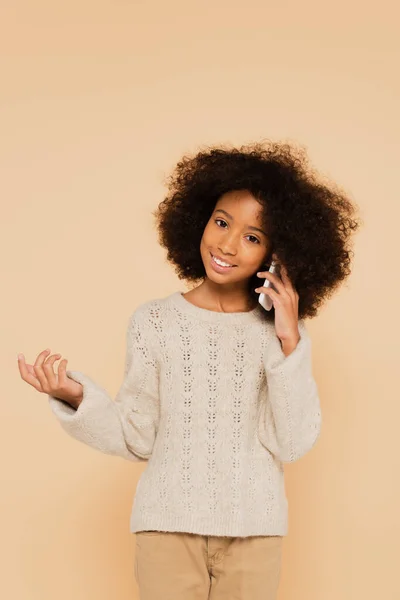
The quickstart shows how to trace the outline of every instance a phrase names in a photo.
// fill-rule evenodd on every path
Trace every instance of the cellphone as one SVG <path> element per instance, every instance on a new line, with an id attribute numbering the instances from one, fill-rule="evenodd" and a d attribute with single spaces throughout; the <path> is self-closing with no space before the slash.
<path id="1" fill-rule="evenodd" d="M 272 299 L 267 295 L 263 293 L 260 293 L 258 300 L 261 305 L 264 309 L 268 311 L 272 308 L 273 304 Z M 279 267 L 276 261 L 273 260 L 267 272 L 273 273 L 277 272 L 279 276 Z M 266 278 L 262 287 L 272 287 L 273 290 L 277 291 L 274 285 Z"/>

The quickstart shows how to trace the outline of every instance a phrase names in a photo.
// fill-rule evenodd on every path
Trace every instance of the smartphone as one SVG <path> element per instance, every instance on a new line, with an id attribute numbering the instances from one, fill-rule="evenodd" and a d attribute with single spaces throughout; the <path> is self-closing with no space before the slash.
<path id="1" fill-rule="evenodd" d="M 267 295 L 263 293 L 260 293 L 258 301 L 264 309 L 268 311 L 272 308 L 273 304 L 272 299 Z M 279 276 L 279 266 L 276 261 L 273 260 L 269 269 L 268 268 L 268 272 L 272 273 L 276 272 Z M 262 287 L 272 287 L 273 290 L 277 291 L 274 285 L 266 278 Z"/>

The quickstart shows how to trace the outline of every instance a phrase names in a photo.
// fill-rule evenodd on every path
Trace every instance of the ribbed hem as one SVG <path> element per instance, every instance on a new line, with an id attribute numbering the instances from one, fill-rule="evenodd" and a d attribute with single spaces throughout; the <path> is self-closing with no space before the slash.
<path id="1" fill-rule="evenodd" d="M 287 511 L 285 511 L 281 519 L 277 520 L 276 515 L 269 520 L 261 515 L 258 515 L 251 519 L 247 516 L 245 520 L 241 519 L 236 520 L 229 516 L 208 517 L 201 519 L 196 515 L 192 516 L 172 517 L 168 515 L 163 517 L 156 514 L 147 516 L 137 515 L 133 509 L 131 514 L 130 527 L 131 534 L 140 531 L 163 531 L 193 533 L 195 534 L 227 537 L 272 536 L 286 536 L 288 532 L 288 520 Z"/>

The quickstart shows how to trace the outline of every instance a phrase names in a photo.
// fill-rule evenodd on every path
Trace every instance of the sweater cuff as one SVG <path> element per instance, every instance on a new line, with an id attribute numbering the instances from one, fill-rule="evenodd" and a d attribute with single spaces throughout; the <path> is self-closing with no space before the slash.
<path id="1" fill-rule="evenodd" d="M 48 396 L 49 403 L 52 411 L 61 423 L 79 426 L 79 423 L 83 421 L 87 413 L 93 410 L 98 411 L 100 410 L 99 404 L 105 406 L 109 403 L 107 392 L 86 375 L 83 372 L 67 370 L 66 375 L 83 386 L 83 398 L 81 403 L 76 410 L 66 402 L 62 400 L 49 395 Z"/>
<path id="2" fill-rule="evenodd" d="M 259 427 L 259 433 L 260 439 L 265 446 L 283 462 L 292 462 L 302 456 L 313 447 L 319 435 L 321 424 L 321 415 L 318 388 L 312 372 L 312 358 L 311 339 L 305 327 L 304 322 L 300 321 L 299 326 L 300 339 L 295 349 L 287 357 L 282 351 L 279 340 L 275 334 L 271 336 L 269 351 L 264 360 L 268 389 L 268 400 L 261 408 Z"/>
<path id="3" fill-rule="evenodd" d="M 303 322 L 301 320 L 298 326 L 300 338 L 296 346 L 287 357 L 284 353 L 279 340 L 275 334 L 273 342 L 274 346 L 274 351 L 268 354 L 265 363 L 265 367 L 268 373 L 269 377 L 272 377 L 283 374 L 287 377 L 292 377 L 299 374 L 301 369 L 303 377 L 305 373 L 308 379 L 312 374 L 312 364 L 311 339 Z"/>

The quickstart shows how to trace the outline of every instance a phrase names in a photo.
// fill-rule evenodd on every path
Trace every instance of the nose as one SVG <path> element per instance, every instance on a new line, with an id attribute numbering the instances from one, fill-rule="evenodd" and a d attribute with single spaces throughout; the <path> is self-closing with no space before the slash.
<path id="1" fill-rule="evenodd" d="M 233 257 L 237 255 L 237 249 L 240 237 L 240 232 L 236 233 L 232 230 L 228 231 L 224 228 L 223 233 L 219 241 L 218 248 L 222 256 L 224 255 L 228 256 Z"/>
<path id="2" fill-rule="evenodd" d="M 234 247 L 230 244 L 228 244 L 225 239 L 223 244 L 222 242 L 218 247 L 218 249 L 221 254 L 221 256 L 230 256 L 232 257 L 236 256 L 237 252 Z"/>

